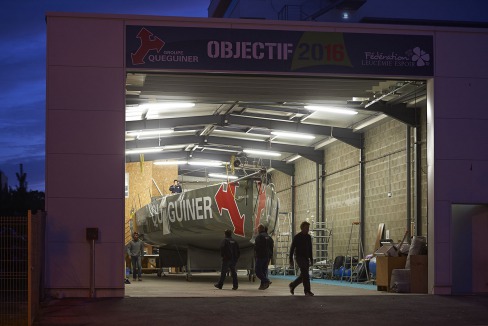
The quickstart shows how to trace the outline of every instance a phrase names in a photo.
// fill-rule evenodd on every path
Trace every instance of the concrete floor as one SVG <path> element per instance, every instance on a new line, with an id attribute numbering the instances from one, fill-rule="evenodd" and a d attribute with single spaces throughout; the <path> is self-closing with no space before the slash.
<path id="1" fill-rule="evenodd" d="M 132 282 L 126 285 L 126 298 L 74 299 L 52 300 L 44 303 L 35 325 L 115 325 L 119 326 L 130 325 L 244 325 L 261 324 L 298 325 L 302 324 L 331 325 L 352 325 L 356 324 L 369 325 L 488 325 L 488 296 L 440 296 L 417 294 L 396 294 L 377 291 L 375 286 L 352 286 L 347 282 L 334 282 L 323 280 L 312 280 L 312 289 L 315 297 L 305 297 L 301 286 L 296 288 L 294 297 L 289 293 L 288 284 L 293 276 L 272 276 L 272 284 L 268 290 L 258 290 L 259 282 L 250 282 L 244 271 L 239 274 L 239 289 L 235 291 L 231 290 L 231 278 L 227 279 L 222 290 L 216 289 L 213 285 L 218 279 L 218 273 L 193 274 L 192 281 L 187 282 L 184 274 L 172 274 L 160 278 L 155 274 L 144 274 L 142 282 Z"/>

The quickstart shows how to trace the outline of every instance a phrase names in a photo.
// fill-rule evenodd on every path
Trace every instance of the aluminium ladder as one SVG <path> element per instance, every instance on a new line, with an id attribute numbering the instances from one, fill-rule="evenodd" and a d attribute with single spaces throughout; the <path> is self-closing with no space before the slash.
<path id="1" fill-rule="evenodd" d="M 332 230 L 326 227 L 326 222 L 322 221 L 312 221 L 312 235 L 315 260 L 314 266 L 319 270 L 315 273 L 313 268 L 312 275 L 315 278 L 332 278 L 333 261 L 332 234 Z"/>
<path id="2" fill-rule="evenodd" d="M 364 260 L 361 259 L 364 257 L 364 252 L 362 244 L 360 223 L 361 222 L 357 221 L 352 222 L 347 250 L 344 258 L 343 267 L 341 275 L 341 281 L 344 279 L 349 279 L 350 283 L 354 281 L 359 282 L 360 277 L 364 270 L 368 279 L 369 277 Z"/>
<path id="3" fill-rule="evenodd" d="M 287 275 L 287 272 L 291 272 L 296 276 L 295 268 L 291 269 L 289 267 L 289 252 L 291 244 L 292 238 L 291 213 L 287 212 L 280 213 L 278 217 L 277 228 L 277 235 L 275 244 L 276 250 L 275 274 L 280 274 Z"/>

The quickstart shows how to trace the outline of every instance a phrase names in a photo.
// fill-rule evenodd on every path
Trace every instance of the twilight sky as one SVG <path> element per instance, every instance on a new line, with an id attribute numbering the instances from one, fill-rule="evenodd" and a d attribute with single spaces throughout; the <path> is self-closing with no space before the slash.
<path id="1" fill-rule="evenodd" d="M 24 171 L 27 175 L 28 189 L 44 191 L 45 167 L 45 93 L 46 61 L 46 35 L 45 12 L 79 12 L 125 14 L 142 14 L 168 16 L 207 17 L 209 0 L 187 0 L 181 1 L 157 0 L 6 0 L 2 2 L 0 13 L 0 170 L 7 175 L 9 186 L 15 189 L 18 184 L 15 173 L 19 171 L 19 165 L 23 164 Z"/>
<path id="2" fill-rule="evenodd" d="M 79 12 L 125 14 L 141 14 L 167 16 L 205 17 L 211 0 L 21 0 L 2 0 L 0 11 L 0 170 L 7 175 L 9 186 L 15 189 L 18 184 L 15 173 L 19 171 L 19 165 L 23 163 L 24 171 L 27 175 L 28 189 L 45 191 L 45 115 L 46 35 L 45 12 Z M 356 13 L 363 17 L 409 18 L 443 20 L 472 21 L 488 23 L 488 0 L 368 0 L 366 4 Z M 274 5 L 282 4 L 282 0 L 267 0 Z"/>

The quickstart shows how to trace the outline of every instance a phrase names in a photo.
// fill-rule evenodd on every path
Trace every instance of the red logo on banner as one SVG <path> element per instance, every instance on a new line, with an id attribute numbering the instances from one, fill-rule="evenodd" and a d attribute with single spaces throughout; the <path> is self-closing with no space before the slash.
<path id="1" fill-rule="evenodd" d="M 234 196 L 235 192 L 236 186 L 235 184 L 221 184 L 215 196 L 215 198 L 220 215 L 222 215 L 222 210 L 225 209 L 229 214 L 232 223 L 234 227 L 234 234 L 241 236 L 245 236 L 244 228 L 245 214 L 241 215 Z M 226 186 L 224 190 L 224 185 L 228 185 Z"/>
<path id="2" fill-rule="evenodd" d="M 138 49 L 135 53 L 131 53 L 132 64 L 135 65 L 143 64 L 145 63 L 144 59 L 150 50 L 156 50 L 159 54 L 159 52 L 166 43 L 163 41 L 148 30 L 146 28 L 142 28 L 137 35 L 140 40 L 140 45 Z"/>

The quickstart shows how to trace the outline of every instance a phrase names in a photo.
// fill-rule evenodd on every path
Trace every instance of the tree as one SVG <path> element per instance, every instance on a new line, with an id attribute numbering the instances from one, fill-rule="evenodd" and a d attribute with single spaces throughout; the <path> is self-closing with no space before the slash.
<path id="1" fill-rule="evenodd" d="M 11 188 L 0 190 L 0 216 L 26 216 L 28 210 L 35 212 L 38 210 L 44 210 L 45 206 L 45 196 L 44 192 L 36 191 L 27 191 L 27 175 L 23 170 L 23 165 L 20 163 L 20 171 L 16 175 L 18 181 L 18 185 L 15 190 Z"/>

